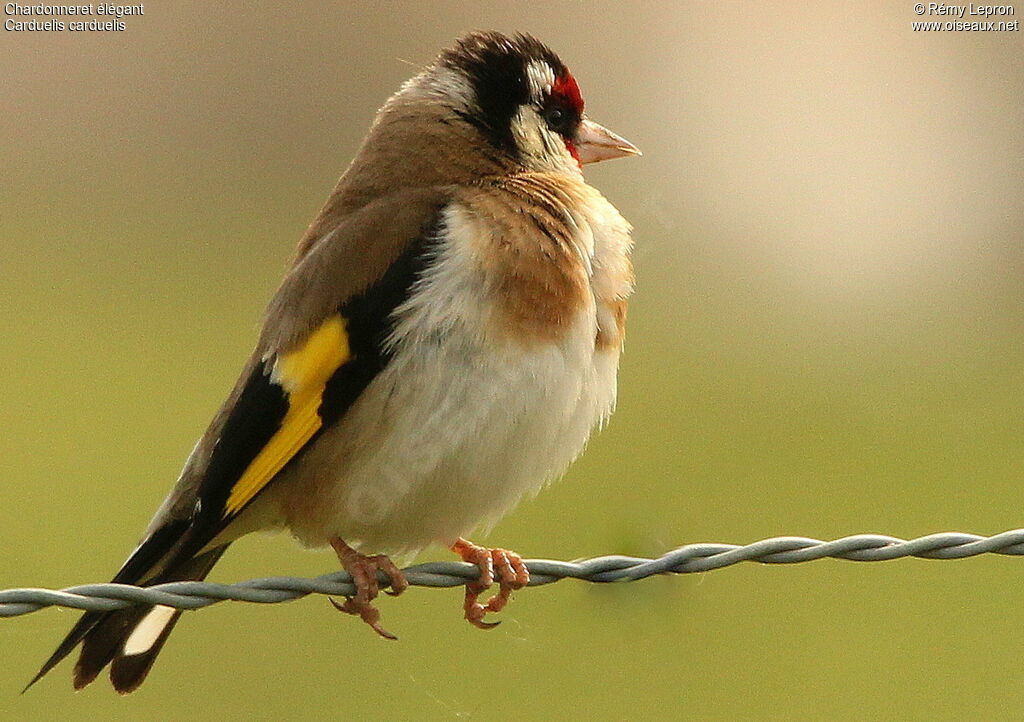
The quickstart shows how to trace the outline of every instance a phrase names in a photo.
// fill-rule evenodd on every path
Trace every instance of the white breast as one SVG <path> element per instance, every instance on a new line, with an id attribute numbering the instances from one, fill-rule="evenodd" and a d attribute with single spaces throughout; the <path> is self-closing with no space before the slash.
<path id="1" fill-rule="evenodd" d="M 610 414 L 615 402 L 618 349 L 594 350 L 600 313 L 593 294 L 558 342 L 524 345 L 496 340 L 486 329 L 491 309 L 470 244 L 460 241 L 472 223 L 458 207 L 449 207 L 433 268 L 395 315 L 400 319 L 393 339 L 395 356 L 335 428 L 328 430 L 279 481 L 273 497 L 291 531 L 304 543 L 318 547 L 336 535 L 367 550 L 395 553 L 418 550 L 434 542 L 447 543 L 483 524 L 493 523 L 527 493 L 534 492 L 557 475 L 580 453 L 593 427 Z M 629 227 L 622 221 L 609 227 L 617 238 L 609 239 L 585 217 L 582 224 L 594 269 L 617 268 L 618 260 L 600 255 L 626 255 Z"/>

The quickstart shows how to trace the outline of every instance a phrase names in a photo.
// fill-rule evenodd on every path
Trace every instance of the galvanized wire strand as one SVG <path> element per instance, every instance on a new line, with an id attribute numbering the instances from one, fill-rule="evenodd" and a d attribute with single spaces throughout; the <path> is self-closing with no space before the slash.
<path id="1" fill-rule="evenodd" d="M 770 538 L 745 545 L 702 543 L 685 545 L 654 559 L 614 555 L 571 562 L 541 559 L 525 560 L 531 575 L 530 586 L 540 586 L 568 578 L 601 583 L 633 581 L 659 574 L 705 572 L 749 561 L 767 564 L 795 564 L 828 557 L 861 562 L 890 560 L 907 557 L 930 559 L 957 559 L 984 554 L 1024 555 L 1024 529 L 1016 529 L 988 537 L 958 532 L 939 533 L 908 540 L 885 535 L 861 534 L 828 541 L 792 536 Z M 135 605 L 159 604 L 187 610 L 197 609 L 228 600 L 267 604 L 290 601 L 314 594 L 351 597 L 356 591 L 348 572 L 339 571 L 313 578 L 271 577 L 230 584 L 191 581 L 167 583 L 146 588 L 120 584 L 88 584 L 57 590 L 31 588 L 0 590 L 0 617 L 15 617 L 54 606 L 94 611 L 111 611 Z M 478 578 L 479 568 L 466 562 L 432 562 L 404 568 L 409 585 L 440 588 L 460 586 Z M 378 577 L 383 587 L 391 580 L 381 572 Z"/>

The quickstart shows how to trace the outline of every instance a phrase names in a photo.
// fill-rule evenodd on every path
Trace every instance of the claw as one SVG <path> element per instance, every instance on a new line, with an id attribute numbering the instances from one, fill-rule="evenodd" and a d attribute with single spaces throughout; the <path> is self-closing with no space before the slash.
<path id="1" fill-rule="evenodd" d="M 391 640 L 397 640 L 397 637 L 382 627 L 379 622 L 380 613 L 378 609 L 369 604 L 360 605 L 351 597 L 347 597 L 345 603 L 339 603 L 335 599 L 328 597 L 329 601 L 337 610 L 348 614 L 357 615 L 379 635 L 384 638 Z"/>
<path id="2" fill-rule="evenodd" d="M 500 623 L 483 621 L 487 612 L 499 612 L 506 606 L 513 591 L 523 588 L 529 581 L 529 571 L 519 554 L 502 549 L 490 549 L 478 546 L 460 537 L 450 549 L 461 556 L 463 560 L 477 565 L 480 569 L 479 579 L 467 583 L 464 605 L 464 617 L 473 625 L 481 629 L 492 629 Z M 499 583 L 499 591 L 484 604 L 479 603 L 479 596 L 494 584 L 496 577 Z"/>
<path id="3" fill-rule="evenodd" d="M 337 610 L 348 614 L 357 615 L 378 634 L 387 639 L 394 640 L 398 638 L 386 630 L 379 623 L 380 611 L 371 604 L 379 592 L 378 571 L 383 572 L 390 578 L 390 589 L 385 592 L 391 596 L 397 596 L 408 588 L 408 582 L 404 575 L 386 555 L 365 556 L 357 552 L 340 539 L 335 537 L 330 542 L 345 570 L 351 574 L 357 595 L 348 597 L 344 603 L 339 603 L 333 599 L 329 600 Z"/>

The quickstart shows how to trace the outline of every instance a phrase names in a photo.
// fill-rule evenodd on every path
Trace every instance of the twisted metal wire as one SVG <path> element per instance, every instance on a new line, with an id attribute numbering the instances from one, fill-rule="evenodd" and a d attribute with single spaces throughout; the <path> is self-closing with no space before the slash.
<path id="1" fill-rule="evenodd" d="M 958 559 L 983 554 L 1024 555 L 1024 529 L 1016 529 L 988 537 L 958 532 L 939 533 L 908 540 L 885 535 L 861 534 L 828 541 L 793 536 L 771 538 L 744 545 L 701 543 L 682 546 L 655 559 L 613 555 L 572 562 L 538 559 L 525 561 L 531 573 L 530 586 L 540 586 L 568 578 L 601 583 L 633 581 L 659 574 L 705 572 L 748 561 L 770 564 L 800 563 L 828 557 L 861 562 L 884 561 L 907 557 L 930 559 Z M 111 611 L 135 605 L 159 604 L 187 610 L 197 609 L 228 600 L 261 603 L 287 602 L 313 594 L 351 597 L 356 591 L 348 572 L 338 571 L 314 578 L 271 577 L 230 584 L 191 581 L 168 583 L 145 588 L 120 584 L 87 584 L 58 590 L 23 588 L 0 590 L 0 618 L 20 616 L 48 607 L 57 606 L 94 611 Z M 409 585 L 440 588 L 460 586 L 479 577 L 477 566 L 463 562 L 432 562 L 404 568 Z M 391 580 L 381 572 L 378 577 L 383 587 Z"/>

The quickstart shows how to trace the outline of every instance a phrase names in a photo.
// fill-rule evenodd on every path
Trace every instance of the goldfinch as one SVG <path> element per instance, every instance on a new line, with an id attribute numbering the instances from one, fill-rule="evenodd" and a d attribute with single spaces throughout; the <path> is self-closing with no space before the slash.
<path id="1" fill-rule="evenodd" d="M 389 638 L 372 603 L 378 591 L 377 570 L 389 575 L 393 595 L 406 588 L 404 577 L 386 555 L 408 554 L 440 542 L 481 568 L 480 580 L 467 585 L 464 616 L 479 627 L 529 580 L 528 571 L 514 552 L 478 547 L 462 538 L 482 523 L 493 523 L 524 496 L 560 474 L 581 451 L 592 429 L 612 413 L 628 298 L 633 288 L 630 227 L 611 204 L 582 178 L 583 164 L 640 153 L 633 145 L 587 118 L 577 81 L 556 54 L 531 36 L 478 31 L 459 40 L 385 102 L 353 161 L 298 245 L 295 261 L 269 305 L 260 337 L 237 383 L 188 459 L 179 479 L 113 582 L 143 585 L 204 578 L 233 541 L 252 531 L 284 528 L 306 547 L 332 546 L 359 591 L 338 606 Z M 108 664 L 113 688 L 124 694 L 141 685 L 181 612 L 157 606 L 84 614 L 29 685 L 81 645 L 73 680 L 76 689 L 91 683 Z M 501 590 L 485 604 L 477 599 L 496 579 Z"/>

